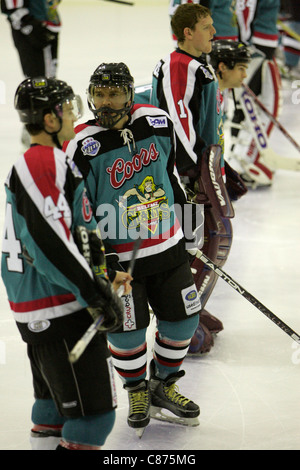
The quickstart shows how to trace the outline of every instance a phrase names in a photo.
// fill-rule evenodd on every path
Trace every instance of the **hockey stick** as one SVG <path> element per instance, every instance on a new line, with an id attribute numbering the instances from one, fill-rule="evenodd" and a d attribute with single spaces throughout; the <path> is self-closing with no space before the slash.
<path id="1" fill-rule="evenodd" d="M 286 137 L 296 148 L 300 153 L 300 146 L 286 130 L 280 123 L 262 103 L 251 89 L 245 84 L 244 84 L 242 85 L 248 94 L 253 98 L 256 103 L 267 115 L 276 127 L 280 129 L 281 131 Z"/>
<path id="2" fill-rule="evenodd" d="M 104 319 L 104 315 L 100 315 L 90 326 L 88 329 L 75 345 L 72 350 L 69 354 L 69 361 L 74 364 L 80 357 L 90 342 L 98 331 L 99 326 L 103 323 Z M 127 271 L 130 275 L 132 274 L 136 258 L 136 256 L 141 244 L 141 238 L 138 238 L 134 243 L 133 251 L 129 266 Z M 123 290 L 122 285 L 118 290 L 118 294 L 122 296 Z M 122 291 L 119 290 L 122 289 Z"/>
<path id="3" fill-rule="evenodd" d="M 71 363 L 75 363 L 80 357 L 86 348 L 97 332 L 99 327 L 102 323 L 104 320 L 104 316 L 100 315 L 90 326 L 88 329 L 80 339 L 75 345 L 72 350 L 69 354 L 69 360 Z"/>
<path id="4" fill-rule="evenodd" d="M 127 272 L 130 275 L 132 275 L 136 258 L 137 253 L 140 247 L 142 240 L 141 238 L 137 238 L 134 243 L 131 261 L 130 260 L 129 266 Z M 122 295 L 124 291 L 124 287 L 122 285 L 118 290 L 117 292 L 119 296 L 123 296 Z"/>
<path id="5" fill-rule="evenodd" d="M 300 338 L 298 334 L 294 331 L 272 312 L 251 294 L 234 280 L 226 273 L 208 258 L 198 249 L 196 256 L 199 259 L 207 266 L 211 269 L 228 284 L 236 291 L 245 298 L 260 311 L 265 315 L 287 334 L 295 341 L 300 345 Z"/>
<path id="6" fill-rule="evenodd" d="M 277 20 L 277 23 L 283 31 L 285 31 L 290 36 L 298 41 L 300 41 L 300 35 L 287 25 L 283 22 L 281 20 Z"/>
<path id="7" fill-rule="evenodd" d="M 134 3 L 132 2 L 130 2 L 122 0 L 105 0 L 103 1 L 108 1 L 117 3 L 126 5 L 130 6 L 134 6 Z"/>

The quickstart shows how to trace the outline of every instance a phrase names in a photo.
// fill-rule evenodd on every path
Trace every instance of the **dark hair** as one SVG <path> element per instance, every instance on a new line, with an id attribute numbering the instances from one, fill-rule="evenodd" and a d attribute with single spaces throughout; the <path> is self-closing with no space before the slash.
<path id="1" fill-rule="evenodd" d="M 187 27 L 193 30 L 197 22 L 201 19 L 211 15 L 210 10 L 202 5 L 196 4 L 181 4 L 176 10 L 171 20 L 171 27 L 173 32 L 177 39 L 178 43 L 184 42 L 185 38 L 184 33 L 184 29 Z"/>

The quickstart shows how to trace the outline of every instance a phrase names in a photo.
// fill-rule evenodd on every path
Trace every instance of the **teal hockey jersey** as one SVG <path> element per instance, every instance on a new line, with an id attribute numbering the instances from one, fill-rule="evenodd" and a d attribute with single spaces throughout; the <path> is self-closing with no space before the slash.
<path id="1" fill-rule="evenodd" d="M 167 111 L 172 119 L 178 140 L 177 167 L 180 174 L 198 164 L 204 149 L 209 145 L 218 144 L 224 149 L 223 115 L 223 97 L 219 89 L 218 82 L 211 67 L 206 64 L 205 60 L 196 58 L 179 49 L 177 49 L 158 63 L 153 72 L 151 103 Z M 224 174 L 224 160 L 222 166 Z"/>
<path id="2" fill-rule="evenodd" d="M 99 295 L 91 269 L 79 251 L 73 236 L 75 228 L 81 224 L 90 229 L 95 228 L 96 224 L 86 195 L 82 176 L 72 161 L 66 160 L 66 156 L 60 149 L 36 145 L 30 148 L 14 165 L 5 183 L 6 197 L 6 210 L 2 251 L 1 275 L 7 292 L 8 300 L 12 313 L 23 338 L 26 342 L 33 343 L 49 340 L 67 334 L 79 335 L 84 333 L 91 321 L 91 317 L 83 308 L 90 304 Z"/>
<path id="3" fill-rule="evenodd" d="M 150 275 L 179 265 L 187 259 L 181 216 L 184 212 L 187 201 L 174 165 L 176 148 L 173 125 L 166 112 L 151 106 L 134 105 L 128 122 L 123 130 L 106 129 L 99 126 L 94 119 L 75 128 L 76 138 L 67 145 L 66 152 L 75 162 L 84 175 L 88 194 L 104 243 L 108 244 L 117 254 L 124 268 L 131 258 L 135 239 L 141 236 L 142 244 L 137 255 L 134 276 Z"/>

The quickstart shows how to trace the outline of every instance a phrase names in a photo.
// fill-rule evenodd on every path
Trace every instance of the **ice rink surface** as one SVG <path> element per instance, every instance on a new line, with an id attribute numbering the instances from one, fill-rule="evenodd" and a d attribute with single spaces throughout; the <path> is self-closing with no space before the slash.
<path id="1" fill-rule="evenodd" d="M 187 372 L 185 378 L 180 381 L 180 391 L 198 403 L 201 409 L 200 426 L 195 428 L 182 427 L 152 420 L 140 441 L 127 425 L 127 395 L 117 377 L 119 403 L 115 426 L 105 445 L 103 450 L 300 450 L 300 346 L 258 310 L 219 278 L 214 293 L 206 306 L 209 311 L 223 321 L 224 329 L 215 340 L 215 346 L 207 356 L 186 358 L 183 369 Z M 276 170 L 272 188 L 251 191 L 234 205 L 235 210 L 233 246 L 228 260 L 223 269 L 240 284 L 299 334 L 300 330 L 300 173 L 284 170 Z M 63 24 L 61 36 L 58 77 L 70 83 L 76 92 L 84 98 L 90 75 L 101 62 L 123 61 L 128 65 L 138 85 L 150 82 L 152 71 L 157 61 L 173 49 L 169 29 L 168 0 L 135 1 L 135 6 L 126 6 L 99 0 L 89 1 L 63 0 L 60 8 Z M 4 287 L 0 283 L 0 450 L 29 450 L 30 411 L 33 400 L 31 378 L 25 345 L 20 338 L 10 312 Z M 4 215 L 4 181 L 12 163 L 17 159 L 21 149 L 20 141 L 21 127 L 13 107 L 13 97 L 16 88 L 23 78 L 6 19 L 2 14 L 0 18 L 0 181 L 0 222 L 2 231 Z M 299 143 L 300 105 L 291 101 L 296 92 L 291 83 L 285 82 L 283 90 L 284 102 L 280 122 Z M 300 154 L 277 128 L 273 133 L 270 143 L 276 152 L 297 159 Z M 149 355 L 150 359 L 155 323 L 149 329 Z M 90 116 L 86 106 L 84 119 Z"/>

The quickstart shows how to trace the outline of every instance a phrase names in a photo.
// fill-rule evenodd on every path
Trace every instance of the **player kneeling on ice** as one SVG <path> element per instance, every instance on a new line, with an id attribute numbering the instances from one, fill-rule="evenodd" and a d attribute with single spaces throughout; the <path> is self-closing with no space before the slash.
<path id="1" fill-rule="evenodd" d="M 6 211 L 4 235 L 2 250 L 2 275 L 11 309 L 22 338 L 26 343 L 32 371 L 35 400 L 32 409 L 33 426 L 31 436 L 32 449 L 37 450 L 97 450 L 104 444 L 114 425 L 115 409 L 117 405 L 111 355 L 107 345 L 105 333 L 118 327 L 123 322 L 123 306 L 107 277 L 103 247 L 95 232 L 96 223 L 85 192 L 83 178 L 76 166 L 61 149 L 61 143 L 74 137 L 73 124 L 80 115 L 78 108 L 80 101 L 65 82 L 52 78 L 39 77 L 25 79 L 16 90 L 15 106 L 31 137 L 31 146 L 12 167 L 5 184 L 6 196 Z M 78 362 L 74 364 L 69 363 L 69 352 L 99 315 L 103 320 L 96 335 Z"/>
<path id="2" fill-rule="evenodd" d="M 153 106 L 134 105 L 134 79 L 125 63 L 101 63 L 91 76 L 88 89 L 88 104 L 95 118 L 75 128 L 76 138 L 68 143 L 66 150 L 84 174 L 89 199 L 96 212 L 96 218 L 105 243 L 110 246 L 111 253 L 107 258 L 117 263 L 117 268 L 127 271 L 137 236 L 142 238 L 133 273 L 132 294 L 123 296 L 125 311 L 124 321 L 119 330 L 108 335 L 114 365 L 128 393 L 129 403 L 128 424 L 141 436 L 151 417 L 174 420 L 182 424 L 198 424 L 199 406 L 180 394 L 174 383 L 185 374 L 180 369 L 198 323 L 200 304 L 189 263 L 185 237 L 178 216 L 172 208 L 176 205 L 184 212 L 186 204 L 196 212 L 197 205 L 188 203 L 175 168 L 175 145 L 173 124 L 166 112 Z M 147 381 L 147 353 L 146 334 L 150 319 L 149 304 L 158 320 L 149 378 Z M 168 409 L 172 415 L 171 419 L 157 413 L 162 409 Z"/>

